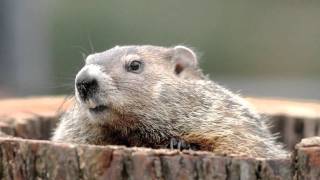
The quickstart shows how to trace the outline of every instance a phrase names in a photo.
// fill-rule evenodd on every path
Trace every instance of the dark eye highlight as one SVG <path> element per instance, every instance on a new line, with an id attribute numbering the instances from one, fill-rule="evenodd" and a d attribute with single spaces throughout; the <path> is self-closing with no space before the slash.
<path id="1" fill-rule="evenodd" d="M 127 66 L 127 71 L 130 72 L 137 73 L 141 73 L 143 69 L 143 65 L 145 65 L 139 60 L 134 60 L 130 62 Z"/>

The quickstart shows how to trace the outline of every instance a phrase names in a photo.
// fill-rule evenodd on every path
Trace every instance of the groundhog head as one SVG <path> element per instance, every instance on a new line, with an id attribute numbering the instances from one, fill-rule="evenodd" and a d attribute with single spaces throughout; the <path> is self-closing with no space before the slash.
<path id="1" fill-rule="evenodd" d="M 168 48 L 153 46 L 117 46 L 106 51 L 89 55 L 86 59 L 86 64 L 78 73 L 75 80 L 76 97 L 77 103 L 89 116 L 91 121 L 97 121 L 105 123 L 110 123 L 120 118 L 126 118 L 127 120 L 135 116 L 137 112 L 148 112 L 148 108 L 154 105 L 155 101 L 162 97 L 163 84 L 169 84 L 173 85 L 183 80 L 192 79 L 200 79 L 205 78 L 198 67 L 198 63 L 196 55 L 191 49 L 184 46 L 176 46 L 172 48 Z"/>

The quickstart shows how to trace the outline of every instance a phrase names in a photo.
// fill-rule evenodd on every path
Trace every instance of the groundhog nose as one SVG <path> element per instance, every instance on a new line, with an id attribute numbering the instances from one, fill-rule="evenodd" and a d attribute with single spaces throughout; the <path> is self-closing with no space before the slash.
<path id="1" fill-rule="evenodd" d="M 82 78 L 77 80 L 76 85 L 77 90 L 78 90 L 79 95 L 83 100 L 87 100 L 87 99 L 92 97 L 96 92 L 98 88 L 98 83 L 96 79 L 95 78 L 85 77 L 87 78 Z"/>

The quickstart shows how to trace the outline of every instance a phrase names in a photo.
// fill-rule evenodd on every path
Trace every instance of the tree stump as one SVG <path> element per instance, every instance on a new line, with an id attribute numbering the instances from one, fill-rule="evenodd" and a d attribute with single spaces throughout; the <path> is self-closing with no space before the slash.
<path id="1" fill-rule="evenodd" d="M 243 179 L 320 179 L 320 137 L 303 139 L 300 144 L 296 144 L 303 138 L 320 135 L 320 103 L 256 98 L 248 98 L 259 112 L 270 118 L 274 125 L 271 130 L 275 132 L 280 132 L 279 140 L 285 143 L 288 149 L 292 151 L 292 156 L 284 159 L 257 159 L 242 157 L 219 156 L 209 152 L 197 151 L 181 151 L 162 149 L 158 150 L 138 147 L 130 148 L 122 146 L 102 146 L 55 143 L 48 141 L 60 115 L 73 101 L 64 102 L 63 97 L 37 97 L 33 98 L 0 100 L 0 179 L 140 179 Z"/>

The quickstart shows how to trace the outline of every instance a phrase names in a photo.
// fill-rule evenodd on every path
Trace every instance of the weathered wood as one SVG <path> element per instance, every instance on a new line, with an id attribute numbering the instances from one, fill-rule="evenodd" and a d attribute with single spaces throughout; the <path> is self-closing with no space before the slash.
<path id="1" fill-rule="evenodd" d="M 1 166 L 1 179 L 92 179 L 175 179 L 239 179 L 273 179 L 277 178 L 282 179 L 291 179 L 293 175 L 293 171 L 291 159 L 269 160 L 254 159 L 242 157 L 231 157 L 217 156 L 208 152 L 199 152 L 185 151 L 181 152 L 162 149 L 163 150 L 155 150 L 144 148 L 127 148 L 119 146 L 105 146 L 77 145 L 58 143 L 52 143 L 48 141 L 17 139 L 19 138 L 0 138 Z"/>
<path id="2" fill-rule="evenodd" d="M 303 139 L 296 147 L 295 156 L 297 163 L 296 162 L 297 175 L 298 179 L 305 179 L 316 180 L 320 179 L 320 137 L 312 137 L 314 138 Z"/>

